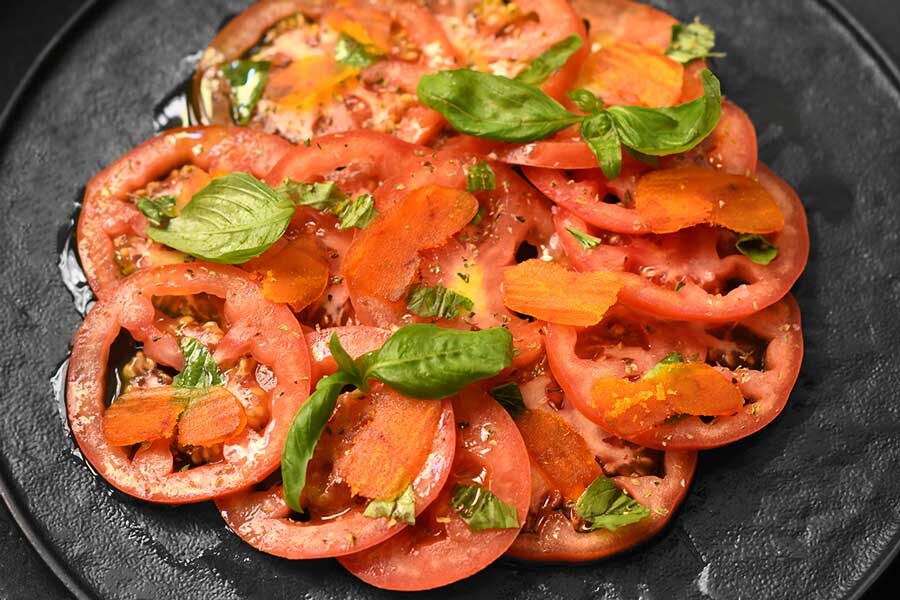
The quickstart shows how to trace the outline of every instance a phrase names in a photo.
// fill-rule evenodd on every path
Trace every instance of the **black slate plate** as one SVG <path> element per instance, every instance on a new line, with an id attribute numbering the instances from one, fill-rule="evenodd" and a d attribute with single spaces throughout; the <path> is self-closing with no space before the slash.
<path id="1" fill-rule="evenodd" d="M 715 66 L 728 95 L 748 110 L 759 128 L 762 159 L 797 187 L 809 210 L 813 250 L 811 264 L 795 290 L 803 308 L 807 353 L 803 373 L 784 416 L 764 432 L 732 447 L 704 454 L 692 492 L 669 528 L 652 543 L 629 555 L 583 568 L 532 568 L 507 562 L 433 596 L 487 598 L 717 598 L 855 598 L 897 550 L 900 539 L 900 408 L 895 400 L 899 376 L 893 350 L 900 338 L 897 303 L 900 298 L 900 169 L 900 77 L 861 31 L 827 0 L 721 2 L 714 0 L 670 0 L 661 5 L 686 20 L 698 13 L 717 28 L 729 57 Z M 115 3 L 93 9 L 46 63 L 5 126 L 0 139 L 0 298 L 0 325 L 6 335 L 0 348 L 4 417 L 0 422 L 0 492 L 33 542 L 74 594 L 107 598 L 231 598 L 297 596 L 312 598 L 375 598 L 389 595 L 364 587 L 331 562 L 293 563 L 256 553 L 227 531 L 210 505 L 173 509 L 144 505 L 117 494 L 90 472 L 77 453 L 50 382 L 81 319 L 57 272 L 59 232 L 65 230 L 83 185 L 96 171 L 153 132 L 152 107 L 192 69 L 184 57 L 204 46 L 223 17 L 246 4 L 239 0 L 192 2 L 146 0 Z"/>

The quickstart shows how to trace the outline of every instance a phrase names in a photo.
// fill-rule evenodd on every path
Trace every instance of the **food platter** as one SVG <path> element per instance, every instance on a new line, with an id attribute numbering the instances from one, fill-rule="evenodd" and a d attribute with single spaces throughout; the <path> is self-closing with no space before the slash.
<path id="1" fill-rule="evenodd" d="M 718 30 L 729 56 L 717 69 L 729 95 L 747 109 L 759 127 L 761 158 L 795 186 L 809 211 L 813 252 L 809 267 L 794 290 L 803 311 L 807 353 L 799 383 L 784 414 L 769 429 L 735 446 L 702 454 L 692 494 L 664 533 L 637 551 L 587 567 L 531 567 L 508 561 L 437 594 L 483 597 L 703 597 L 822 595 L 854 598 L 897 550 L 895 471 L 900 454 L 893 394 L 899 372 L 891 356 L 900 332 L 892 313 L 900 294 L 894 276 L 900 269 L 896 233 L 900 212 L 892 201 L 900 187 L 895 167 L 898 156 L 883 140 L 897 138 L 898 81 L 889 64 L 840 11 L 822 2 L 731 4 L 685 0 L 661 6 L 685 20 L 699 13 Z M 153 107 L 192 72 L 192 59 L 214 34 L 216 23 L 244 8 L 241 2 L 121 4 L 88 8 L 38 71 L 3 125 L 3 238 L 8 257 L 1 266 L 4 300 L 0 314 L 9 342 L 1 351 L 8 415 L 0 426 L 0 458 L 4 499 L 48 563 L 74 593 L 90 597 L 246 597 L 298 592 L 316 598 L 376 597 L 382 594 L 352 579 L 333 562 L 296 563 L 265 556 L 237 542 L 208 505 L 169 509 L 140 504 L 112 490 L 88 469 L 68 432 L 64 412 L 50 382 L 66 357 L 68 342 L 81 317 L 56 268 L 82 185 L 100 168 L 153 133 Z"/>

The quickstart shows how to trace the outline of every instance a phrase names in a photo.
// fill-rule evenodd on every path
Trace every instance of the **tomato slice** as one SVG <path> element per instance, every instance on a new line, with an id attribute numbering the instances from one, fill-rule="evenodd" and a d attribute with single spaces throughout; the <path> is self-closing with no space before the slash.
<path id="1" fill-rule="evenodd" d="M 240 269 L 197 262 L 184 265 L 171 265 L 142 270 L 130 277 L 91 310 L 74 341 L 69 367 L 66 398 L 71 429 L 85 457 L 103 478 L 121 491 L 144 500 L 176 504 L 210 499 L 261 481 L 279 466 L 282 445 L 296 411 L 310 392 L 309 354 L 302 331 L 289 309 L 264 300 L 259 287 Z M 261 365 L 255 377 L 264 391 L 263 420 L 254 413 L 255 427 L 244 427 L 242 433 L 227 440 L 222 451 L 223 459 L 184 470 L 175 470 L 169 440 L 164 439 L 136 449 L 112 446 L 103 434 L 108 350 L 123 328 L 144 345 L 144 351 L 161 363 L 180 370 L 184 363 L 174 334 L 159 321 L 151 299 L 155 296 L 191 296 L 203 293 L 223 299 L 225 320 L 231 325 L 213 351 L 217 364 L 226 368 L 249 354 Z M 198 406 L 187 433 L 195 436 L 185 442 L 217 443 L 215 432 L 228 428 L 227 413 L 221 423 Z M 227 385 L 229 391 L 237 391 L 235 380 Z M 240 420 L 239 410 L 232 413 Z"/>
<path id="2" fill-rule="evenodd" d="M 679 22 L 672 16 L 647 4 L 630 0 L 571 0 L 572 6 L 578 14 L 589 22 L 589 32 L 592 40 L 604 46 L 612 41 L 622 41 L 646 46 L 663 52 L 671 43 L 672 27 Z"/>
<path id="3" fill-rule="evenodd" d="M 331 353 L 329 345 L 332 335 L 337 334 L 342 345 L 351 356 L 356 357 L 379 348 L 387 341 L 391 334 L 389 330 L 365 326 L 345 326 L 313 331 L 307 334 L 306 338 L 310 351 L 312 366 L 312 380 L 317 381 L 321 378 L 336 372 L 338 367 Z"/>
<path id="4" fill-rule="evenodd" d="M 389 133 L 412 142 L 424 142 L 439 131 L 444 121 L 439 114 L 415 102 L 415 88 L 421 75 L 457 65 L 457 52 L 447 39 L 439 24 L 427 9 L 414 2 L 378 3 L 362 0 L 325 4 L 308 0 L 283 0 L 253 4 L 224 27 L 203 54 L 192 82 L 192 106 L 203 124 L 233 124 L 229 82 L 221 68 L 234 60 L 244 59 L 271 63 L 260 99 L 248 117 L 247 126 L 283 136 L 294 143 L 330 133 L 366 128 Z M 369 67 L 356 66 L 338 61 L 335 54 L 341 36 L 348 36 L 363 46 L 375 60 Z"/>
<path id="5" fill-rule="evenodd" d="M 624 281 L 618 297 L 623 304 L 664 318 L 713 322 L 726 322 L 742 319 L 776 302 L 785 295 L 805 268 L 809 250 L 809 238 L 803 205 L 789 186 L 765 168 L 759 168 L 758 181 L 774 200 L 784 217 L 785 225 L 780 233 L 768 237 L 778 248 L 778 256 L 768 265 L 757 264 L 738 252 L 735 246 L 737 235 L 723 229 L 700 226 L 665 235 L 630 235 L 594 229 L 582 220 L 561 209 L 555 217 L 557 231 L 568 258 L 577 269 L 615 271 Z M 571 233 L 571 229 L 591 234 L 604 242 L 591 249 L 584 249 Z"/>
<path id="6" fill-rule="evenodd" d="M 648 540 L 665 526 L 686 494 L 696 466 L 696 453 L 669 451 L 661 453 L 622 441 L 589 421 L 575 408 L 568 394 L 560 394 L 556 382 L 547 374 L 540 374 L 520 385 L 528 411 L 516 421 L 523 435 L 531 462 L 532 492 L 529 516 L 521 533 L 507 553 L 511 557 L 538 562 L 585 562 L 614 555 Z M 638 502 L 650 509 L 650 515 L 638 522 L 615 530 L 598 529 L 590 532 L 580 530 L 578 520 L 570 508 L 587 486 L 599 475 L 605 475 Z"/>
<path id="7" fill-rule="evenodd" d="M 746 401 L 739 411 L 705 420 L 697 416 L 680 416 L 648 430 L 625 436 L 629 441 L 652 448 L 672 450 L 695 450 L 723 446 L 755 433 L 773 421 L 783 409 L 798 375 L 803 353 L 799 307 L 789 295 L 781 301 L 736 323 L 725 325 L 661 321 L 619 306 L 611 310 L 598 327 L 585 330 L 549 324 L 546 344 L 550 365 L 567 396 L 580 411 L 597 423 L 605 423 L 604 411 L 593 400 L 595 382 L 604 378 L 637 379 L 672 352 L 679 352 L 686 360 L 710 364 L 738 386 Z"/>
<path id="8" fill-rule="evenodd" d="M 660 50 L 624 41 L 619 41 L 602 46 L 585 61 L 579 78 L 573 87 L 587 89 L 596 95 L 607 105 L 632 105 L 654 107 L 666 107 L 678 104 L 681 97 L 685 74 L 683 65 L 667 57 Z"/>
<path id="9" fill-rule="evenodd" d="M 193 192 L 206 184 L 210 175 L 241 171 L 248 172 L 259 178 L 263 178 L 291 146 L 280 138 L 256 131 L 223 127 L 173 129 L 149 140 L 126 154 L 91 179 L 87 186 L 77 229 L 77 243 L 80 260 L 91 289 L 101 299 L 110 295 L 127 272 L 155 265 L 185 261 L 185 256 L 150 242 L 144 233 L 149 222 L 136 206 L 137 194 L 152 196 L 170 194 L 178 196 L 178 206 L 186 204 Z M 123 254 L 135 254 L 139 257 L 123 261 Z M 154 182 L 174 171 L 162 184 Z"/>
<path id="10" fill-rule="evenodd" d="M 467 388 L 452 402 L 458 425 L 456 454 L 450 478 L 438 498 L 417 520 L 416 525 L 404 529 L 384 543 L 364 551 L 340 557 L 341 564 L 360 579 L 381 589 L 415 591 L 436 588 L 465 578 L 483 569 L 505 552 L 516 538 L 519 529 L 495 529 L 473 532 L 450 506 L 450 497 L 455 486 L 475 483 L 483 486 L 504 501 L 514 506 L 521 522 L 528 509 L 530 478 L 521 468 L 527 459 L 525 448 L 512 420 L 503 408 L 477 388 Z"/>

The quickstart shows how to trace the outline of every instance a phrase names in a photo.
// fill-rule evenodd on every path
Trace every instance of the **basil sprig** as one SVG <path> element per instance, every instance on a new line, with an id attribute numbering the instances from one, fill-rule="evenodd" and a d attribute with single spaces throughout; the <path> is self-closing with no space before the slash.
<path id="1" fill-rule="evenodd" d="M 495 375 L 512 364 L 512 337 L 509 331 L 499 327 L 475 332 L 446 329 L 427 324 L 414 324 L 399 329 L 380 348 L 353 359 L 341 345 L 336 333 L 328 344 L 338 367 L 337 372 L 319 381 L 314 392 L 304 403 L 295 416 L 282 451 L 282 475 L 285 501 L 295 512 L 302 512 L 300 497 L 306 482 L 306 470 L 320 436 L 333 412 L 340 393 L 349 386 L 368 391 L 370 380 L 375 379 L 410 397 L 424 399 L 439 399 L 454 395 L 467 385 Z"/>
<path id="2" fill-rule="evenodd" d="M 516 76 L 515 80 L 530 85 L 541 85 L 565 65 L 569 58 L 583 46 L 583 39 L 579 36 L 574 34 L 557 43 L 541 54 Z"/>
<path id="3" fill-rule="evenodd" d="M 230 97 L 233 120 L 240 125 L 245 125 L 250 121 L 253 111 L 261 98 L 271 65 L 270 61 L 258 61 L 239 59 L 221 67 L 221 72 L 230 84 Z"/>
<path id="4" fill-rule="evenodd" d="M 767 265 L 771 263 L 778 255 L 778 247 L 770 242 L 763 236 L 755 234 L 745 234 L 738 237 L 736 241 L 736 249 L 756 264 Z"/>
<path id="5" fill-rule="evenodd" d="M 614 531 L 622 527 L 639 522 L 650 514 L 649 508 L 638 503 L 621 490 L 609 479 L 602 475 L 591 483 L 578 499 L 574 508 L 576 514 L 588 524 L 589 530 L 604 529 Z"/>
<path id="6" fill-rule="evenodd" d="M 461 312 L 470 312 L 473 308 L 473 301 L 467 297 L 442 286 L 413 286 L 407 298 L 407 307 L 412 313 L 427 318 L 456 319 Z"/>
<path id="7" fill-rule="evenodd" d="M 184 358 L 184 366 L 181 372 L 174 377 L 172 382 L 173 386 L 183 388 L 207 388 L 224 384 L 224 380 L 216 362 L 206 346 L 196 339 L 182 336 L 179 340 L 179 346 Z"/>
<path id="8" fill-rule="evenodd" d="M 670 45 L 665 53 L 668 57 L 678 62 L 685 64 L 697 59 L 717 57 L 725 57 L 724 53 L 712 51 L 715 45 L 716 34 L 712 28 L 697 20 L 692 23 L 680 23 L 673 25 Z"/>
<path id="9" fill-rule="evenodd" d="M 374 197 L 370 194 L 362 194 L 354 200 L 342 192 L 334 182 L 299 183 L 287 178 L 278 189 L 290 196 L 300 205 L 310 206 L 314 209 L 334 215 L 340 222 L 339 227 L 342 231 L 352 227 L 364 228 L 380 215 L 375 206 Z"/>
<path id="10" fill-rule="evenodd" d="M 398 497 L 391 499 L 377 499 L 370 502 L 367 506 L 363 514 L 367 517 L 372 518 L 386 518 L 393 521 L 413 525 L 415 524 L 415 493 L 412 485 L 409 485 Z"/>
<path id="11" fill-rule="evenodd" d="M 479 485 L 457 485 L 452 494 L 450 504 L 464 522 L 468 525 L 470 530 L 474 532 L 491 529 L 517 529 L 521 526 L 518 520 L 515 507 L 505 502 L 485 488 Z"/>
<path id="12" fill-rule="evenodd" d="M 592 114 L 578 115 L 570 112 L 538 88 L 510 78 L 464 69 L 439 72 L 421 77 L 416 91 L 420 102 L 442 114 L 458 132 L 495 141 L 516 142 L 531 142 L 545 138 L 571 125 L 580 124 L 582 136 L 596 156 L 605 175 L 610 179 L 616 178 L 621 170 L 621 146 L 645 155 L 660 156 L 684 152 L 691 149 L 707 137 L 719 121 L 722 101 L 719 80 L 706 68 L 701 73 L 705 96 L 686 104 L 663 108 L 649 108 L 633 106 L 617 106 L 606 108 L 598 101 L 593 103 L 582 93 L 576 94 L 579 105 L 592 108 Z"/>
<path id="13" fill-rule="evenodd" d="M 145 216 L 152 225 L 158 227 L 163 225 L 167 220 L 176 216 L 175 210 L 177 201 L 175 196 L 167 195 L 156 198 L 142 197 L 137 201 L 136 206 Z"/>
<path id="14" fill-rule="evenodd" d="M 171 219 L 166 227 L 149 227 L 146 233 L 152 240 L 193 256 L 218 263 L 235 264 L 242 263 L 259 255 L 280 238 L 286 229 L 295 210 L 293 202 L 284 194 L 280 193 L 247 173 L 232 173 L 214 180 L 195 194 L 178 217 Z"/>

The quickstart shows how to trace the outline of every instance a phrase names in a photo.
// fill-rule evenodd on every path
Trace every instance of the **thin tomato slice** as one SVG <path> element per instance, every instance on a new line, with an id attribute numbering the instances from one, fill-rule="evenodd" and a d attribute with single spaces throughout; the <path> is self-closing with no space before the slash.
<path id="1" fill-rule="evenodd" d="M 103 434 L 110 446 L 128 446 L 145 442 L 172 438 L 181 415 L 185 409 L 186 403 L 176 397 L 175 390 L 170 387 L 157 387 L 159 388 L 140 389 L 121 395 L 103 414 Z"/>
<path id="2" fill-rule="evenodd" d="M 503 408 L 480 390 L 467 387 L 454 402 L 454 409 L 459 427 L 457 434 L 457 448 L 451 476 L 439 497 L 418 519 L 415 526 L 406 528 L 384 543 L 364 551 L 340 557 L 341 564 L 360 579 L 381 589 L 413 591 L 437 588 L 465 578 L 483 569 L 506 551 L 516 538 L 519 529 L 493 529 L 473 532 L 450 506 L 450 497 L 455 486 L 478 483 L 515 508 L 521 523 L 527 511 L 530 485 L 528 473 L 521 470 L 527 459 L 524 444 L 512 420 Z"/>
<path id="3" fill-rule="evenodd" d="M 622 41 L 646 46 L 663 52 L 671 43 L 672 27 L 679 22 L 672 16 L 647 4 L 630 0 L 572 0 L 572 6 L 579 15 L 590 23 L 591 39 L 602 45 L 614 41 Z"/>
<path id="4" fill-rule="evenodd" d="M 338 366 L 331 353 L 329 345 L 332 335 L 337 334 L 342 346 L 352 357 L 356 357 L 381 347 L 392 334 L 389 330 L 363 326 L 345 326 L 309 332 L 306 337 L 310 352 L 312 364 L 312 381 L 316 382 L 321 378 L 337 371 Z"/>
<path id="5" fill-rule="evenodd" d="M 294 312 L 299 312 L 321 297 L 329 282 L 330 276 L 329 266 L 324 249 L 314 237 L 294 228 L 289 228 L 285 235 L 260 256 L 245 263 L 243 268 L 255 274 L 262 284 L 263 295 L 270 301 L 289 304 Z"/>
<path id="6" fill-rule="evenodd" d="M 188 403 L 178 423 L 178 443 L 183 446 L 210 446 L 224 442 L 233 438 L 244 430 L 247 423 L 247 417 L 245 409 L 235 396 L 225 388 L 214 388 L 199 398 L 192 398 Z"/>
<path id="7" fill-rule="evenodd" d="M 599 51 L 592 53 L 583 66 L 580 77 L 575 83 L 575 88 L 586 88 L 598 96 L 606 105 L 634 105 L 652 107 L 665 107 L 677 105 L 682 95 L 684 68 L 681 64 L 670 59 L 658 50 L 636 44 L 620 41 L 602 47 Z"/>

